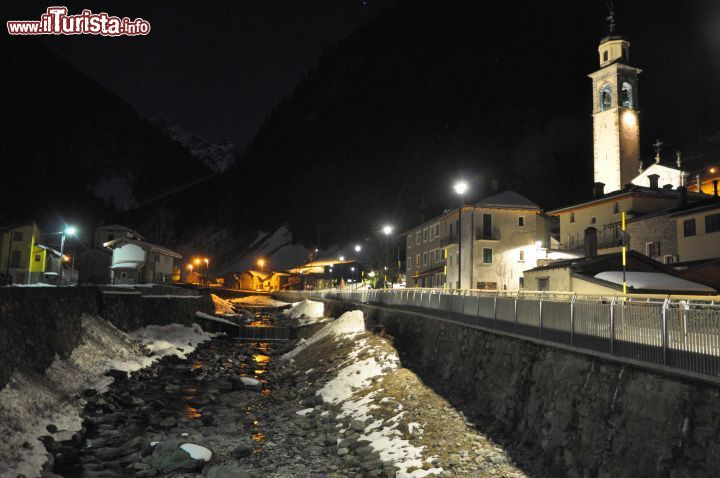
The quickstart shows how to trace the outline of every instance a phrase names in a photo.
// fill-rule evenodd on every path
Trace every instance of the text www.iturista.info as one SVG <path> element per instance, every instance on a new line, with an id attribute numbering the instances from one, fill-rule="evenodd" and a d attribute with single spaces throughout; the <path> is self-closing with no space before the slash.
<path id="1" fill-rule="evenodd" d="M 17 20 L 7 21 L 7 27 L 9 35 L 73 35 L 86 34 L 108 36 L 127 36 L 148 35 L 151 28 L 149 22 L 141 18 L 131 19 L 126 17 L 122 18 L 110 15 L 104 12 L 95 14 L 86 9 L 77 15 L 68 15 L 68 7 L 55 6 L 47 8 L 46 13 L 42 14 L 39 20 Z"/>

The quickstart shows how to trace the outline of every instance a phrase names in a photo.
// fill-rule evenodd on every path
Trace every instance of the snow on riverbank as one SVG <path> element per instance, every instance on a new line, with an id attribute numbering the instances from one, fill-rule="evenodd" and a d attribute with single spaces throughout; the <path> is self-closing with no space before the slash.
<path id="1" fill-rule="evenodd" d="M 14 478 L 22 474 L 29 478 L 40 476 L 41 469 L 46 460 L 46 450 L 38 437 L 51 434 L 56 441 L 67 440 L 81 428 L 81 419 L 78 414 L 84 405 L 81 392 L 89 387 L 104 392 L 113 379 L 104 375 L 110 368 L 131 372 L 147 366 L 166 355 L 176 355 L 183 358 L 199 344 L 211 338 L 212 334 L 204 333 L 199 326 L 187 327 L 178 325 L 152 326 L 127 334 L 117 329 L 105 320 L 85 315 L 82 319 L 82 333 L 81 342 L 68 359 L 57 358 L 44 374 L 16 371 L 0 395 L 0 477 Z M 59 430 L 55 433 L 49 433 L 45 427 L 52 424 Z M 152 354 L 147 356 L 143 346 Z"/>
<path id="2" fill-rule="evenodd" d="M 324 317 L 324 303 L 308 300 L 306 299 L 292 304 L 290 308 L 283 311 L 283 314 L 287 315 L 291 318 L 298 319 L 296 318 L 315 319 Z"/>
<path id="3" fill-rule="evenodd" d="M 400 429 L 401 419 L 405 413 L 402 404 L 397 404 L 397 408 L 391 417 L 374 416 L 372 412 L 379 408 L 376 402 L 386 399 L 381 395 L 382 389 L 368 390 L 386 376 L 401 368 L 400 360 L 395 350 L 384 341 L 367 333 L 362 311 L 351 311 L 329 324 L 305 341 L 301 341 L 297 347 L 283 356 L 284 359 L 301 360 L 320 353 L 320 349 L 329 350 L 340 348 L 348 354 L 324 373 L 331 377 L 316 393 L 327 404 L 336 406 L 338 426 L 344 426 L 340 433 L 352 427 L 359 435 L 358 440 L 367 440 L 383 462 L 392 464 L 398 469 L 397 478 L 415 478 L 441 473 L 444 469 L 428 465 L 433 457 L 423 457 L 424 446 L 416 446 L 408 440 Z M 301 410 L 298 414 L 308 414 L 312 409 Z"/>
<path id="4" fill-rule="evenodd" d="M 247 305 L 251 306 L 266 307 L 283 307 L 288 305 L 288 303 L 274 299 L 272 297 L 265 295 L 253 295 L 244 297 L 229 299 L 234 304 Z"/>

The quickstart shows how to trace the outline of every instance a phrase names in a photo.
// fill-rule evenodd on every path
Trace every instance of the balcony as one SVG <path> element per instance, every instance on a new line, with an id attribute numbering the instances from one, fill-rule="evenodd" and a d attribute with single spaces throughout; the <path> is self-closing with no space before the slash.
<path id="1" fill-rule="evenodd" d="M 482 228 L 478 228 L 475 232 L 474 240 L 479 241 L 477 240 L 490 241 L 499 241 L 501 237 L 499 229 L 493 228 L 489 231 L 487 231 Z"/>

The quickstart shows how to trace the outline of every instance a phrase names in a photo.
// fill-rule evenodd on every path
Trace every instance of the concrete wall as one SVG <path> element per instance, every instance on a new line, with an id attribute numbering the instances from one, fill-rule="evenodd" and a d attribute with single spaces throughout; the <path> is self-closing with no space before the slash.
<path id="1" fill-rule="evenodd" d="M 405 365 L 452 402 L 481 430 L 494 438 L 509 444 L 515 459 L 529 472 L 543 476 L 589 477 L 620 477 L 659 476 L 676 478 L 717 476 L 720 465 L 720 391 L 717 386 L 685 380 L 601 359 L 399 311 L 327 301 L 327 315 L 338 316 L 342 311 L 360 308 L 364 311 L 369 328 L 380 323 L 392 337 Z"/>

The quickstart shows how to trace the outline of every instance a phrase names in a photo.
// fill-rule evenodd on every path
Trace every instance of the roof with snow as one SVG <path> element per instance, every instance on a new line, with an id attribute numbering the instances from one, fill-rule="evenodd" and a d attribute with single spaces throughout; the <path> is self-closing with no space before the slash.
<path id="1" fill-rule="evenodd" d="M 167 248 L 144 241 L 127 238 L 118 238 L 103 244 L 103 246 L 111 250 L 121 246 L 124 244 L 132 244 L 137 246 L 148 252 L 152 252 L 180 259 L 181 255 Z"/>
<path id="2" fill-rule="evenodd" d="M 713 293 L 717 292 L 713 288 L 678 277 L 663 273 L 653 272 L 632 272 L 625 272 L 625 277 L 627 285 L 630 289 L 675 292 Z M 609 282 L 618 285 L 623 285 L 623 271 L 604 271 L 593 276 L 597 279 Z"/>
<path id="3" fill-rule="evenodd" d="M 351 261 L 347 260 L 343 261 L 337 260 L 316 260 L 308 263 L 294 268 L 287 271 L 292 274 L 324 273 L 325 267 L 331 267 L 340 264 L 349 264 L 358 262 L 356 261 Z"/>
<path id="4" fill-rule="evenodd" d="M 473 204 L 473 206 L 480 207 L 517 209 L 540 210 L 540 206 L 535 203 L 526 197 L 516 192 L 508 190 L 500 193 L 485 197 Z"/>

